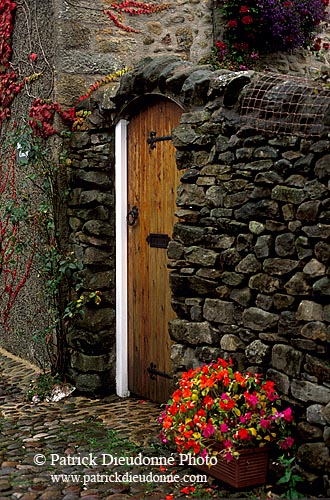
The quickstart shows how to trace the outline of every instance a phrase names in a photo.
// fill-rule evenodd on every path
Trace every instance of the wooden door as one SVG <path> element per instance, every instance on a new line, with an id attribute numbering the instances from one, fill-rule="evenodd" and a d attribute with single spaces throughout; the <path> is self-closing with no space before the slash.
<path id="1" fill-rule="evenodd" d="M 135 222 L 132 214 L 128 220 L 132 225 L 128 225 L 128 372 L 130 392 L 141 397 L 162 403 L 168 399 L 171 389 L 171 380 L 165 376 L 171 373 L 170 348 L 171 344 L 168 332 L 168 321 L 175 316 L 170 304 L 170 294 L 167 261 L 167 236 L 171 238 L 175 219 L 174 214 L 176 207 L 176 192 L 179 181 L 179 174 L 175 162 L 175 149 L 170 139 L 156 141 L 152 146 L 146 142 L 151 132 L 156 133 L 156 138 L 170 136 L 174 127 L 179 124 L 181 109 L 173 102 L 158 97 L 148 101 L 131 120 L 128 126 L 128 208 L 130 212 L 135 206 L 138 210 L 138 216 Z"/>

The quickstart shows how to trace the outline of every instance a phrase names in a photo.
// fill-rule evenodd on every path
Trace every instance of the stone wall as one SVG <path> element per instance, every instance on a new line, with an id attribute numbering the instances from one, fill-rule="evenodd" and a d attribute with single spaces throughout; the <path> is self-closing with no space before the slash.
<path id="1" fill-rule="evenodd" d="M 98 121 L 98 131 L 91 128 L 89 132 L 79 132 L 74 134 L 70 143 L 71 158 L 72 164 L 70 181 L 73 188 L 68 201 L 68 221 L 70 229 L 70 243 L 77 259 L 84 267 L 81 273 L 84 285 L 80 292 L 87 294 L 94 291 L 101 291 L 101 304 L 97 306 L 93 300 L 88 302 L 84 310 L 84 316 L 78 320 L 70 331 L 67 339 L 69 348 L 72 352 L 68 373 L 79 391 L 94 393 L 104 389 L 108 392 L 115 391 L 115 280 L 114 271 L 115 261 L 114 196 L 114 146 L 113 137 L 109 130 L 103 132 Z"/>
<path id="2" fill-rule="evenodd" d="M 180 124 L 173 132 L 178 167 L 182 172 L 177 201 L 177 221 L 168 250 L 173 305 L 178 317 L 170 323 L 170 334 L 174 344 L 172 350 L 173 370 L 175 374 L 222 356 L 233 359 L 239 368 L 261 372 L 274 380 L 281 396 L 293 406 L 298 422 L 298 460 L 310 485 L 328 493 L 330 430 L 330 366 L 329 361 L 330 308 L 329 303 L 330 288 L 329 269 L 330 250 L 329 185 L 330 177 L 329 130 L 325 105 L 324 120 L 317 136 L 261 131 L 255 128 L 255 114 L 241 116 L 242 98 L 253 89 L 260 76 L 250 73 L 213 72 L 209 67 L 196 66 L 186 61 L 163 57 L 156 61 L 148 59 L 122 78 L 121 85 L 111 101 L 105 99 L 107 88 L 94 104 L 94 122 L 97 114 L 106 122 L 107 113 L 99 111 L 101 102 L 111 102 L 117 113 L 131 100 L 147 91 L 159 93 L 180 101 L 185 110 Z M 113 227 L 111 222 L 113 214 L 111 140 L 92 126 L 91 132 L 75 134 L 74 189 L 69 214 L 76 254 L 84 263 L 87 283 L 106 292 L 107 300 L 101 311 L 89 313 L 69 340 L 75 351 L 71 362 L 78 384 L 101 387 L 103 371 L 109 376 L 114 357 L 113 292 Z M 283 105 L 285 94 L 279 94 L 275 77 L 269 93 L 277 107 Z M 108 123 L 111 131 L 111 121 L 108 113 Z"/>
<path id="3" fill-rule="evenodd" d="M 282 396 L 294 406 L 298 421 L 298 459 L 306 470 L 306 478 L 313 483 L 321 474 L 328 483 L 330 432 L 330 366 L 329 362 L 330 308 L 329 304 L 330 288 L 329 270 L 330 250 L 330 162 L 328 128 L 324 126 L 323 134 L 315 138 L 263 133 L 253 128 L 254 116 L 242 126 L 239 115 L 239 105 L 227 110 L 216 98 L 214 87 L 221 82 L 221 75 L 209 79 L 204 72 L 205 105 L 203 110 L 190 111 L 182 116 L 181 124 L 174 130 L 174 143 L 177 149 L 178 167 L 184 169 L 178 191 L 178 218 L 168 252 L 171 263 L 170 283 L 173 294 L 173 305 L 179 317 L 170 323 L 170 334 L 173 341 L 172 358 L 176 372 L 213 360 L 218 356 L 234 359 L 239 367 L 263 373 L 274 380 Z M 224 95 L 226 101 L 231 102 L 229 87 Z M 281 93 L 277 97 L 278 103 L 287 97 Z"/>

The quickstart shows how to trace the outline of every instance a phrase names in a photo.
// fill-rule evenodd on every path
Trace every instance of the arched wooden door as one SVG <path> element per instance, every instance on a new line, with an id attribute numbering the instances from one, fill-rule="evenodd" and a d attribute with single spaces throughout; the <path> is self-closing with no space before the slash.
<path id="1" fill-rule="evenodd" d="M 170 350 L 171 343 L 168 333 L 168 321 L 174 317 L 170 302 L 170 295 L 166 248 L 171 237 L 175 220 L 174 214 L 176 207 L 176 190 L 179 183 L 179 174 L 175 162 L 175 149 L 170 139 L 173 128 L 179 124 L 181 109 L 174 102 L 155 96 L 142 106 L 129 123 L 127 136 L 128 142 L 128 210 L 130 214 L 128 219 L 128 380 L 130 392 L 141 397 L 160 402 L 167 401 L 171 390 L 171 380 L 166 376 L 171 373 Z M 157 141 L 150 143 L 150 139 L 154 136 Z"/>

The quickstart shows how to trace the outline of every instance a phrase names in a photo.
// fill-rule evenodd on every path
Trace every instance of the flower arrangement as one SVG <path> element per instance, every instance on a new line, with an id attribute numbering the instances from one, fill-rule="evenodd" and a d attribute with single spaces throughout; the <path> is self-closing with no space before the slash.
<path id="1" fill-rule="evenodd" d="M 219 358 L 217 362 L 184 372 L 178 383 L 178 387 L 172 395 L 159 419 L 162 429 L 160 435 L 161 442 L 174 445 L 179 453 L 192 454 L 199 457 L 205 458 L 212 453 L 212 441 L 222 442 L 224 458 L 228 461 L 239 457 L 240 448 L 264 447 L 273 442 L 283 450 L 290 448 L 295 441 L 289 434 L 290 424 L 293 420 L 291 407 L 281 410 L 276 408 L 280 403 L 279 397 L 274 387 L 274 382 L 270 380 L 262 380 L 260 375 L 248 373 L 246 375 L 234 370 L 232 362 Z"/>
<path id="2" fill-rule="evenodd" d="M 327 21 L 327 8 L 330 0 L 245 0 L 241 1 L 235 0 L 222 0 L 221 9 L 225 25 L 223 41 L 217 42 L 218 58 L 221 63 L 231 62 L 232 66 L 237 66 L 245 69 L 258 59 L 260 54 L 271 53 L 278 51 L 286 52 L 299 48 L 311 48 L 318 51 L 323 47 L 317 41 L 316 35 L 320 32 L 322 22 Z"/>

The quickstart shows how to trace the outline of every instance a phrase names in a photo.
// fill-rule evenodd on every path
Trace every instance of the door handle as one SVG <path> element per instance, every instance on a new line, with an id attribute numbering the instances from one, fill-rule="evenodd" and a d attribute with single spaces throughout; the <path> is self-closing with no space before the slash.
<path id="1" fill-rule="evenodd" d="M 134 205 L 130 211 L 127 214 L 126 220 L 128 225 L 133 226 L 136 222 L 138 218 L 139 212 L 138 207 Z"/>

